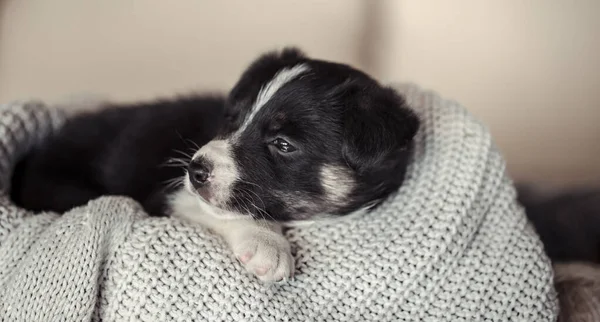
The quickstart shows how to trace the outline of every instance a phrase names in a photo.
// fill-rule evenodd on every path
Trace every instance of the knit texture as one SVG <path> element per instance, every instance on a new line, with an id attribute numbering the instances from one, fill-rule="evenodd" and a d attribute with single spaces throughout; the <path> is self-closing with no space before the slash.
<path id="1" fill-rule="evenodd" d="M 411 85 L 397 87 L 424 121 L 415 141 L 415 151 L 404 185 L 378 208 L 367 214 L 294 228 L 287 232 L 296 262 L 295 280 L 266 286 L 244 270 L 219 237 L 205 230 L 173 219 L 148 217 L 137 203 L 125 197 L 102 197 L 63 215 L 51 214 L 34 215 L 16 207 L 4 196 L 0 198 L 0 321 L 11 321 L 373 321 L 555 321 L 558 311 L 551 266 L 539 241 L 516 202 L 512 184 L 506 175 L 503 159 L 494 147 L 488 131 L 458 104 Z M 8 191 L 10 173 L 15 161 L 62 124 L 62 114 L 39 103 L 27 102 L 0 106 L 0 188 L 3 195 Z"/>

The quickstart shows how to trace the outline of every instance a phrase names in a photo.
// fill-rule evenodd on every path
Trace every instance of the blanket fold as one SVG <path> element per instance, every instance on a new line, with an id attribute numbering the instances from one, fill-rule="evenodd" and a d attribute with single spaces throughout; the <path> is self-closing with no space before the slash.
<path id="1" fill-rule="evenodd" d="M 10 174 L 17 160 L 61 125 L 65 118 L 61 111 L 37 102 L 22 102 L 0 106 L 0 299 L 0 320 L 13 321 L 336 321 L 555 321 L 558 311 L 551 266 L 543 252 L 542 245 L 516 202 L 512 182 L 507 178 L 503 159 L 495 147 L 488 131 L 458 104 L 407 83 L 397 87 L 422 118 L 423 124 L 415 142 L 415 151 L 404 185 L 378 208 L 367 214 L 294 228 L 287 231 L 296 263 L 296 278 L 291 282 L 264 286 L 241 267 L 221 240 L 206 230 L 171 219 L 148 217 L 136 202 L 124 197 L 103 197 L 61 215 L 51 213 L 34 215 L 11 204 L 7 194 L 10 188 Z"/>

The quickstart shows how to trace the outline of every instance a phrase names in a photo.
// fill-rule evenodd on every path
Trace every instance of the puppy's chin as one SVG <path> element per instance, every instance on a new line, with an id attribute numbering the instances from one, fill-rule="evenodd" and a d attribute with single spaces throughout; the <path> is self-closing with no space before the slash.
<path id="1" fill-rule="evenodd" d="M 216 206 L 206 201 L 192 186 L 188 179 L 184 179 L 184 187 L 170 195 L 169 202 L 172 216 L 184 219 L 189 221 L 202 223 L 207 215 L 222 220 L 251 219 L 253 218 L 250 214 L 244 214 L 234 211 Z"/>

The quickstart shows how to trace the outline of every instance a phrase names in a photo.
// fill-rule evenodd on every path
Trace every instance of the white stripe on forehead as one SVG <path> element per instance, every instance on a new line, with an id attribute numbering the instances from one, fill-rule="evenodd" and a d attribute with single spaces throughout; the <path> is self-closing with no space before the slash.
<path id="1" fill-rule="evenodd" d="M 252 108 L 243 123 L 233 136 L 235 138 L 240 136 L 252 121 L 259 110 L 274 96 L 276 92 L 286 84 L 301 74 L 309 70 L 308 66 L 305 64 L 301 64 L 288 68 L 284 68 L 277 72 L 271 80 L 261 88 L 252 107 Z"/>

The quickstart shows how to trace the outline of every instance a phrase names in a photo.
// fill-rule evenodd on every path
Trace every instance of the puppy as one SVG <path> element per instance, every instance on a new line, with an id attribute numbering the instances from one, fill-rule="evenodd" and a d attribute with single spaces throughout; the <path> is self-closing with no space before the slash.
<path id="1" fill-rule="evenodd" d="M 411 150 L 411 142 L 419 127 L 419 120 L 395 91 L 382 86 L 366 74 L 346 65 L 308 58 L 296 48 L 265 54 L 252 63 L 226 97 L 197 96 L 130 106 L 108 106 L 99 112 L 74 117 L 56 134 L 19 164 L 13 183 L 13 198 L 19 205 L 34 210 L 65 211 L 101 195 L 112 194 L 129 196 L 138 200 L 151 215 L 169 215 L 201 224 L 222 236 L 242 264 L 264 282 L 288 279 L 294 268 L 289 244 L 282 234 L 282 224 L 344 215 L 375 205 L 401 185 Z"/>

